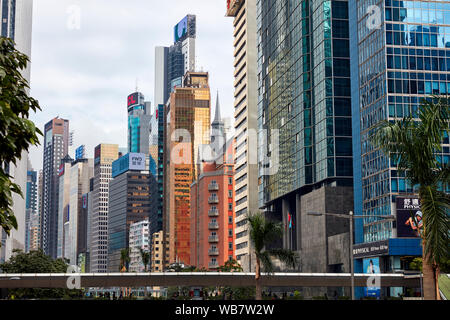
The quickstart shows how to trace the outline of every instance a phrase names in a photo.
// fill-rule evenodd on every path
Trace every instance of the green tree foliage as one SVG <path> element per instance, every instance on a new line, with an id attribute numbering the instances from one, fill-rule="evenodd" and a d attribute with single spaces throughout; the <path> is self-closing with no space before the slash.
<path id="1" fill-rule="evenodd" d="M 443 192 L 450 182 L 450 166 L 439 157 L 438 153 L 442 152 L 442 144 L 444 137 L 449 137 L 449 111 L 448 98 L 433 97 L 423 101 L 416 116 L 411 115 L 401 120 L 381 122 L 371 137 L 371 141 L 376 148 L 381 148 L 391 160 L 391 165 L 397 166 L 400 171 L 405 173 L 412 186 L 417 186 L 423 215 L 423 228 L 420 233 L 423 247 L 423 255 L 426 263 L 423 268 L 424 278 L 424 295 L 426 299 L 431 299 L 430 295 L 437 297 L 439 268 L 448 260 L 450 244 L 450 224 L 449 215 L 450 199 L 449 195 Z M 427 289 L 434 281 L 435 293 Z"/>
<path id="2" fill-rule="evenodd" d="M 242 272 L 243 270 L 242 266 L 239 263 L 239 262 L 234 259 L 232 259 L 226 261 L 223 266 L 219 266 L 218 269 L 219 272 Z"/>
<path id="3" fill-rule="evenodd" d="M 14 250 L 10 260 L 0 265 L 0 271 L 7 273 L 66 273 L 68 266 L 63 259 L 58 259 L 54 260 L 49 256 L 45 255 L 42 250 L 32 251 L 25 253 L 20 250 Z M 13 289 L 9 291 L 9 297 L 13 296 L 17 299 L 57 299 L 81 297 L 83 292 L 80 290 L 59 289 L 33 288 L 21 288 L 19 289 Z"/>
<path id="4" fill-rule="evenodd" d="M 144 271 L 147 272 L 148 266 L 150 262 L 150 254 L 149 252 L 144 250 L 141 247 L 140 249 L 140 253 L 142 262 L 144 265 Z"/>
<path id="5" fill-rule="evenodd" d="M 262 213 L 258 212 L 259 213 L 250 214 L 248 217 L 250 228 L 250 238 L 253 245 L 256 258 L 256 268 L 255 272 L 256 288 L 256 300 L 262 300 L 262 289 L 260 284 L 261 268 L 263 268 L 265 272 L 272 273 L 274 269 L 272 258 L 277 258 L 288 266 L 294 268 L 296 267 L 298 258 L 295 252 L 285 249 L 280 248 L 274 249 L 267 249 L 265 248 L 283 236 L 283 229 L 282 224 L 266 219 Z"/>
<path id="6" fill-rule="evenodd" d="M 126 249 L 122 249 L 120 252 L 121 257 L 120 258 L 120 263 L 119 270 L 121 273 L 123 269 L 126 272 L 128 269 L 128 264 L 130 261 L 129 253 L 129 249 L 127 247 Z"/>
<path id="7" fill-rule="evenodd" d="M 12 193 L 17 193 L 23 197 L 22 191 L 18 185 L 12 182 L 12 177 L 4 171 L 3 165 L 11 163 L 16 164 L 17 159 L 20 159 L 23 150 L 28 150 L 29 146 L 39 144 L 38 134 L 42 135 L 39 129 L 36 128 L 33 122 L 28 119 L 31 111 L 35 112 L 40 109 L 38 102 L 27 94 L 27 90 L 29 86 L 26 79 L 21 74 L 21 70 L 25 69 L 29 61 L 28 57 L 15 49 L 13 40 L 4 37 L 0 37 L 0 82 L 1 86 L 0 91 L 0 226 L 9 235 L 12 228 L 17 229 L 17 222 L 12 209 L 13 202 L 12 197 Z"/>

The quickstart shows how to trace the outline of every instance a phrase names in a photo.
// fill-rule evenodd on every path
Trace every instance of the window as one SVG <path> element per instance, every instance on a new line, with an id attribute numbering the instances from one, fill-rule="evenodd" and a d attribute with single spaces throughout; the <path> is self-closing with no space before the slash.
<path id="1" fill-rule="evenodd" d="M 234 210 L 233 209 L 232 203 L 228 203 L 228 210 L 230 211 Z"/>
<path id="2" fill-rule="evenodd" d="M 229 177 L 228 180 L 228 184 L 231 185 L 232 185 L 233 182 L 231 177 Z"/>
<path id="3" fill-rule="evenodd" d="M 232 216 L 228 216 L 228 223 L 231 224 L 233 223 L 233 217 Z"/>
<path id="4" fill-rule="evenodd" d="M 233 193 L 232 190 L 229 190 L 228 193 L 228 197 L 231 198 L 233 197 Z"/>

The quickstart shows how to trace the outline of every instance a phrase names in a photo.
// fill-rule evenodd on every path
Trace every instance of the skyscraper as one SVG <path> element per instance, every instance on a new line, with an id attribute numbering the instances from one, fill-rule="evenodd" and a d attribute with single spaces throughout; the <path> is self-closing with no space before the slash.
<path id="1" fill-rule="evenodd" d="M 42 207 L 41 226 L 41 238 L 42 248 L 47 255 L 56 258 L 57 252 L 58 215 L 58 171 L 63 157 L 68 154 L 69 140 L 69 121 L 64 119 L 54 118 L 45 125 L 44 132 L 44 136 L 43 171 L 43 186 L 41 203 Z"/>
<path id="2" fill-rule="evenodd" d="M 34 171 L 29 160 L 28 161 L 27 181 L 26 194 L 26 201 L 25 232 L 26 233 L 25 238 L 25 252 L 29 252 L 31 245 L 31 234 L 32 230 L 33 222 L 36 218 L 35 218 L 38 213 L 37 200 L 38 193 L 37 184 L 37 171 Z"/>
<path id="3" fill-rule="evenodd" d="M 136 92 L 128 96 L 127 102 L 128 114 L 128 151 L 131 152 L 148 154 L 149 146 L 149 135 L 151 115 L 150 114 L 150 102 L 145 102 L 143 94 L 139 92 Z"/>
<path id="4" fill-rule="evenodd" d="M 64 226 L 69 223 L 70 208 L 71 174 L 71 167 L 73 160 L 68 154 L 62 160 L 58 172 L 58 208 L 57 249 L 57 258 L 62 258 L 66 257 L 65 252 L 65 237 L 68 237 L 68 231 L 66 234 L 64 231 Z"/>
<path id="5" fill-rule="evenodd" d="M 255 155 L 251 154 L 250 146 L 257 144 L 257 98 L 257 57 L 256 0 L 237 1 L 228 0 L 226 15 L 234 18 L 233 24 L 234 28 L 234 79 L 234 111 L 235 143 L 236 149 L 235 156 L 236 164 L 235 168 L 236 220 L 236 233 L 240 236 L 236 237 L 236 257 L 246 272 L 253 271 L 254 261 L 251 257 L 251 245 L 247 231 L 246 214 L 258 210 L 258 192 L 256 187 L 258 183 L 258 169 Z"/>
<path id="6" fill-rule="evenodd" d="M 14 40 L 16 44 L 16 49 L 30 57 L 31 53 L 32 19 L 33 0 L 2 0 L 0 3 L 0 17 L 1 15 L 0 32 L 1 36 L 10 38 Z M 14 249 L 25 249 L 26 211 L 26 200 L 19 195 L 13 192 L 12 196 L 13 200 L 13 208 L 19 229 L 12 229 L 9 237 L 0 227 L 0 241 L 2 245 L 0 248 L 0 262 L 5 261 L 9 259 Z M 3 164 L 6 173 L 13 177 L 13 182 L 17 184 L 25 195 L 27 184 L 27 151 L 23 151 L 20 159 L 17 159 L 16 164 Z M 22 74 L 27 81 L 30 82 L 30 72 L 31 64 L 29 63 L 26 69 L 22 71 Z"/>
<path id="7" fill-rule="evenodd" d="M 155 47 L 155 56 L 155 105 L 166 104 L 170 94 L 176 86 L 182 86 L 183 77 L 187 71 L 195 71 L 195 61 L 196 17 L 195 15 L 186 15 L 174 28 L 174 44 L 169 47 Z"/>
<path id="8" fill-rule="evenodd" d="M 377 215 L 379 219 L 366 217 L 359 220 L 355 229 L 356 248 L 369 247 L 377 245 L 386 248 L 382 252 L 360 255 L 355 259 L 355 272 L 363 271 L 363 266 L 369 262 L 378 263 L 382 272 L 392 272 L 407 268 L 409 261 L 422 254 L 421 239 L 415 235 L 410 228 L 408 233 L 404 228 L 406 221 L 410 216 L 401 213 L 403 206 L 407 204 L 418 209 L 417 199 L 414 195 L 415 191 L 403 173 L 397 169 L 394 158 L 385 155 L 381 150 L 373 148 L 368 138 L 379 121 L 399 119 L 410 115 L 417 116 L 421 100 L 432 95 L 445 95 L 450 93 L 450 43 L 448 26 L 450 22 L 450 3 L 438 1 L 434 2 L 422 1 L 398 1 L 384 0 L 374 7 L 370 1 L 349 1 L 350 13 L 351 57 L 352 61 L 351 76 L 360 82 L 352 82 L 352 101 L 355 192 L 354 206 L 356 215 Z M 435 155 L 441 163 L 448 164 L 450 159 L 449 137 L 445 136 L 442 151 Z M 392 288 L 383 292 L 387 295 L 396 295 L 402 293 L 403 288 Z M 382 220 L 386 215 L 396 215 L 397 222 Z"/>
<path id="9" fill-rule="evenodd" d="M 274 2 L 257 0 L 258 94 L 258 153 L 259 175 L 258 185 L 260 205 L 270 217 L 283 223 L 285 230 L 281 246 L 301 252 L 300 267 L 303 272 L 330 272 L 349 271 L 346 242 L 348 238 L 348 221 L 327 216 L 313 218 L 307 215 L 311 211 L 323 213 L 348 213 L 353 207 L 353 193 L 352 148 L 348 2 L 316 0 L 299 2 L 280 0 Z M 342 254 L 338 262 L 329 254 L 334 250 L 340 250 Z"/>
<path id="10" fill-rule="evenodd" d="M 90 261 L 90 272 L 107 272 L 108 238 L 108 223 L 109 201 L 109 183 L 112 178 L 112 163 L 118 158 L 119 150 L 118 145 L 108 144 L 101 144 L 95 147 L 94 156 L 94 176 L 92 196 L 92 217 L 90 217 L 90 230 L 88 231 L 91 241 L 89 242 L 90 250 L 89 263 Z"/>
<path id="11" fill-rule="evenodd" d="M 184 78 L 183 87 L 178 87 L 171 93 L 169 101 L 166 106 L 166 138 L 164 154 L 165 169 L 164 174 L 164 207 L 165 215 L 163 221 L 164 239 L 168 238 L 169 240 L 164 249 L 165 265 L 176 262 L 180 262 L 189 265 L 190 261 L 190 185 L 197 177 L 198 173 L 197 166 L 199 145 L 209 144 L 210 120 L 210 90 L 208 80 L 208 73 L 202 72 L 187 72 Z"/>

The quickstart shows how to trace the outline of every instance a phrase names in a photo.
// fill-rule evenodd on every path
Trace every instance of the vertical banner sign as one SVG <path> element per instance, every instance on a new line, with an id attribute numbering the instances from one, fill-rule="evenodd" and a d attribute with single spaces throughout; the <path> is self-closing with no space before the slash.
<path id="1" fill-rule="evenodd" d="M 365 274 L 380 274 L 379 258 L 373 258 L 363 259 L 363 270 Z M 380 287 L 365 287 L 364 290 L 364 295 L 367 297 L 372 297 L 379 298 L 381 289 Z"/>
<path id="2" fill-rule="evenodd" d="M 405 198 L 397 197 L 396 200 L 397 227 L 397 237 L 420 237 L 419 231 L 423 228 L 422 214 L 419 198 Z"/>

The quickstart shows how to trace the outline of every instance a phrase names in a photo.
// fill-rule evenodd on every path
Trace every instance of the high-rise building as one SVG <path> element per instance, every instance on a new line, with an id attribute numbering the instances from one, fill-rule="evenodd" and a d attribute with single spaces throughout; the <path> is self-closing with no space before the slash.
<path id="1" fill-rule="evenodd" d="M 44 136 L 43 173 L 42 199 L 40 199 L 42 208 L 41 225 L 41 238 L 42 248 L 46 254 L 56 259 L 57 251 L 58 219 L 58 171 L 63 157 L 68 154 L 69 141 L 69 121 L 64 119 L 54 118 L 45 125 L 44 132 Z"/>
<path id="2" fill-rule="evenodd" d="M 29 160 L 28 161 L 27 181 L 26 194 L 26 211 L 25 222 L 26 228 L 25 233 L 25 252 L 29 252 L 31 245 L 31 234 L 33 225 L 33 221 L 35 220 L 38 213 L 37 200 L 38 193 L 37 184 L 37 171 L 34 171 Z"/>
<path id="3" fill-rule="evenodd" d="M 58 172 L 59 181 L 58 182 L 58 217 L 57 254 L 56 258 L 61 258 L 65 257 L 64 247 L 65 241 L 65 238 L 69 235 L 64 233 L 64 227 L 66 223 L 68 223 L 69 218 L 70 202 L 70 193 L 71 185 L 70 181 L 71 177 L 71 168 L 73 160 L 68 154 L 62 159 Z"/>
<path id="4" fill-rule="evenodd" d="M 112 179 L 110 183 L 109 194 L 108 233 L 108 272 L 120 272 L 121 250 L 130 248 L 129 242 L 130 228 L 131 224 L 144 220 L 148 220 L 151 202 L 151 180 L 152 176 L 148 170 L 149 166 L 147 156 L 142 153 L 128 153 L 112 163 Z"/>
<path id="5" fill-rule="evenodd" d="M 94 175 L 92 197 L 92 214 L 89 220 L 90 226 L 89 230 L 90 234 L 89 249 L 90 249 L 89 262 L 89 266 L 90 272 L 107 272 L 108 242 L 108 223 L 109 201 L 109 183 L 112 178 L 112 162 L 118 159 L 119 151 L 118 145 L 110 144 L 101 144 L 95 147 L 94 156 Z"/>
<path id="6" fill-rule="evenodd" d="M 150 235 L 163 229 L 163 199 L 164 177 L 164 110 L 164 104 L 158 104 L 151 118 L 150 129 L 150 139 L 149 154 L 155 163 L 156 168 L 155 172 L 155 176 L 157 183 L 157 188 L 154 200 L 157 203 L 152 205 L 156 209 L 151 211 L 149 219 L 150 223 Z"/>
<path id="7" fill-rule="evenodd" d="M 258 153 L 259 175 L 258 179 L 259 203 L 269 217 L 283 223 L 285 230 L 282 240 L 278 245 L 300 252 L 300 267 L 302 272 L 348 272 L 349 263 L 345 255 L 348 250 L 349 225 L 347 220 L 329 216 L 315 217 L 308 216 L 308 212 L 348 214 L 353 208 L 352 131 L 351 106 L 348 2 L 319 0 L 296 2 L 280 0 L 272 2 L 257 0 L 258 96 Z M 331 253 L 341 251 L 340 259 Z"/>
<path id="8" fill-rule="evenodd" d="M 195 61 L 196 17 L 195 15 L 186 15 L 174 28 L 174 44 L 169 47 L 155 47 L 155 56 L 155 105 L 166 104 L 171 92 L 177 87 L 182 86 L 183 76 L 189 71 L 195 71 Z"/>
<path id="9" fill-rule="evenodd" d="M 164 260 L 163 255 L 164 250 L 163 249 L 164 242 L 165 242 L 163 238 L 163 232 L 161 229 L 161 231 L 153 233 L 151 236 L 151 272 L 162 272 L 164 268 L 163 267 Z"/>
<path id="10" fill-rule="evenodd" d="M 31 56 L 32 18 L 33 0 L 2 0 L 0 3 L 0 17 L 1 15 L 0 32 L 1 36 L 10 38 L 14 40 L 16 45 L 15 48 L 29 57 Z M 12 193 L 13 205 L 13 211 L 17 220 L 18 228 L 11 230 L 9 237 L 0 227 L 0 262 L 7 261 L 11 256 L 13 249 L 25 249 L 26 225 L 26 201 L 18 194 Z M 28 152 L 23 150 L 20 159 L 16 159 L 16 164 L 11 163 L 7 164 L 2 164 L 6 173 L 13 177 L 13 182 L 19 186 L 25 195 L 27 184 L 27 162 Z M 26 69 L 21 72 L 25 79 L 30 82 L 30 72 L 31 64 L 29 63 Z"/>
<path id="11" fill-rule="evenodd" d="M 407 269 L 411 259 L 422 255 L 421 240 L 411 229 L 405 230 L 405 224 L 410 215 L 402 212 L 405 205 L 416 211 L 420 205 L 413 193 L 416 191 L 396 165 L 394 157 L 387 156 L 380 150 L 371 145 L 369 138 L 381 120 L 397 120 L 410 115 L 417 116 L 421 100 L 432 95 L 447 95 L 450 91 L 450 42 L 448 26 L 450 22 L 450 3 L 439 1 L 395 1 L 388 0 L 375 3 L 368 1 L 349 2 L 350 32 L 352 44 L 350 48 L 352 78 L 360 80 L 352 82 L 352 103 L 354 164 L 355 214 L 365 218 L 356 219 L 355 240 L 357 249 L 379 246 L 385 250 L 355 256 L 355 272 L 362 272 L 370 261 L 379 267 L 381 273 Z M 448 165 L 450 158 L 449 136 L 444 137 L 442 151 L 436 154 L 440 162 Z M 403 292 L 402 288 L 383 289 L 382 294 L 395 296 Z M 385 221 L 382 216 L 396 215 L 397 221 Z M 379 215 L 380 219 L 365 217 L 366 215 Z"/>
<path id="12" fill-rule="evenodd" d="M 147 271 L 149 270 L 150 260 L 149 258 L 149 263 L 146 267 L 142 260 L 141 250 L 145 252 L 150 252 L 150 246 L 149 239 L 150 241 L 149 230 L 149 220 L 143 220 L 131 224 L 129 234 L 129 253 L 130 261 L 129 272 L 144 272 L 147 266 Z"/>
<path id="13" fill-rule="evenodd" d="M 136 92 L 128 96 L 127 102 L 128 118 L 128 152 L 141 153 L 148 154 L 149 144 L 149 135 L 151 115 L 150 114 L 150 102 L 145 102 L 143 93 Z"/>
<path id="14" fill-rule="evenodd" d="M 42 208 L 41 204 L 42 192 L 42 187 L 43 173 L 42 168 L 38 173 L 37 196 L 37 211 L 35 215 L 31 217 L 30 228 L 30 250 L 38 250 L 41 246 L 40 238 L 41 228 L 41 212 Z"/>
<path id="15" fill-rule="evenodd" d="M 199 268 L 213 270 L 223 265 L 228 260 L 235 259 L 235 227 L 234 204 L 234 137 L 227 141 L 223 122 L 220 116 L 220 105 L 217 97 L 215 117 L 211 127 L 211 144 L 206 146 L 200 146 L 199 174 L 196 180 L 191 184 L 190 199 L 190 219 L 191 223 L 190 230 L 191 255 L 190 264 Z M 237 236 L 245 236 L 245 233 Z"/>
<path id="16" fill-rule="evenodd" d="M 171 93 L 170 98 L 166 106 L 166 137 L 164 153 L 164 210 L 165 214 L 163 222 L 164 237 L 170 240 L 164 247 L 164 265 L 176 262 L 190 265 L 190 185 L 198 176 L 196 165 L 198 158 L 199 145 L 209 144 L 210 128 L 210 90 L 208 82 L 208 73 L 202 72 L 187 72 L 184 78 L 183 87 L 178 87 Z"/>
<path id="17" fill-rule="evenodd" d="M 247 234 L 236 239 L 236 257 L 246 272 L 254 271 L 255 259 L 251 257 L 251 243 L 247 232 L 248 226 L 246 222 L 246 213 L 258 211 L 258 170 L 256 150 L 251 150 L 250 146 L 256 146 L 258 124 L 257 119 L 257 92 L 258 88 L 257 75 L 257 45 L 256 0 L 239 1 L 235 0 L 227 0 L 227 8 L 226 15 L 234 18 L 233 24 L 234 28 L 233 34 L 234 38 L 234 89 L 234 118 L 236 157 L 235 173 L 236 215 L 236 233 L 240 235 Z"/>

